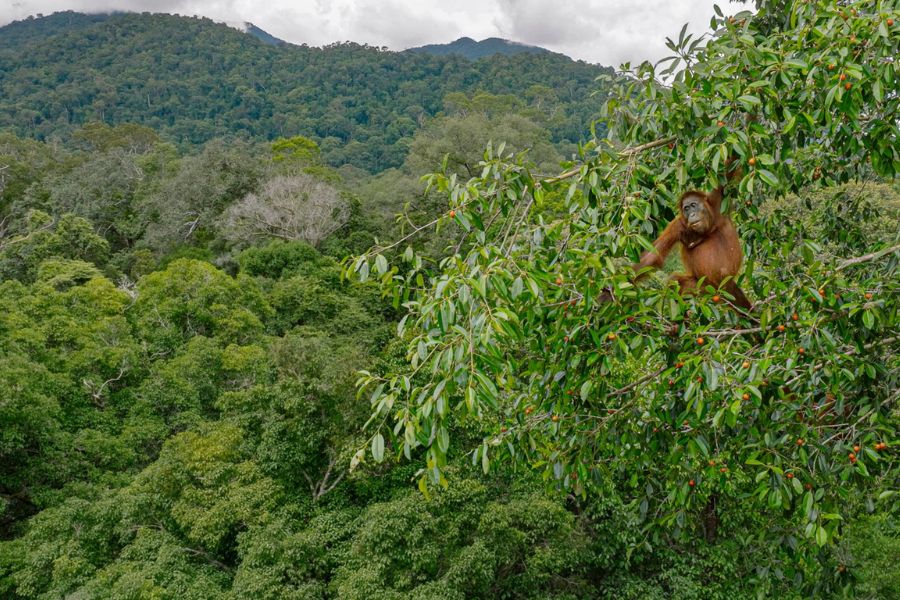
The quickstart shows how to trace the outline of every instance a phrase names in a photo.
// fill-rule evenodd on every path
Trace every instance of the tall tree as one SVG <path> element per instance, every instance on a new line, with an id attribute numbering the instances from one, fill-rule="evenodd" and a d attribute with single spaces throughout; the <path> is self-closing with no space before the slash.
<path id="1" fill-rule="evenodd" d="M 757 214 L 762 198 L 874 174 L 891 178 L 900 167 L 896 70 L 898 10 L 893 2 L 842 3 L 777 0 L 727 18 L 717 7 L 711 36 L 701 39 L 682 32 L 668 44 L 674 55 L 656 65 L 625 66 L 601 115 L 610 135 L 585 150 L 584 162 L 557 177 L 542 179 L 509 156 L 490 152 L 468 179 L 437 173 L 428 182 L 449 194 L 449 209 L 430 225 L 454 221 L 462 227 L 455 254 L 434 266 L 399 240 L 348 262 L 348 271 L 363 281 L 373 276 L 409 312 L 398 327 L 409 364 L 390 373 L 365 373 L 361 381 L 373 408 L 368 453 L 380 462 L 388 455 L 421 456 L 420 489 L 444 485 L 447 458 L 465 452 L 487 472 L 496 461 L 528 464 L 550 482 L 580 498 L 614 492 L 629 501 L 643 529 L 635 548 L 671 540 L 714 539 L 717 527 L 748 548 L 758 540 L 772 548 L 769 561 L 753 566 L 761 587 L 777 572 L 810 592 L 844 576 L 821 550 L 840 535 L 842 522 L 861 502 L 889 501 L 896 492 L 897 389 L 899 376 L 897 245 L 871 244 L 862 255 L 837 258 L 821 252 L 796 221 Z M 672 286 L 636 285 L 629 267 L 671 217 L 675 199 L 686 189 L 715 189 L 731 165 L 743 169 L 738 187 L 726 199 L 750 257 L 739 277 L 756 302 L 752 315 L 733 310 L 718 292 L 682 298 Z M 475 421 L 489 432 L 476 448 L 454 445 L 453 428 Z M 606 289 L 616 300 L 599 302 Z"/>

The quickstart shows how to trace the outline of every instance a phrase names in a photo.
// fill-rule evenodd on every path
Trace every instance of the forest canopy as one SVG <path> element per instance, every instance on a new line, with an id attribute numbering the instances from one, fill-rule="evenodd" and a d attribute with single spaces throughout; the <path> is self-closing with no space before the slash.
<path id="1" fill-rule="evenodd" d="M 893 598 L 900 588 L 897 447 L 900 366 L 897 310 L 900 211 L 896 66 L 899 12 L 893 2 L 760 2 L 757 12 L 715 13 L 710 36 L 672 35 L 670 60 L 626 66 L 615 72 L 550 54 L 465 59 L 401 53 L 350 44 L 323 48 L 271 46 L 208 20 L 159 15 L 53 15 L 0 28 L 0 368 L 0 596 L 13 599 L 281 598 Z M 730 174 L 724 201 L 747 257 L 736 279 L 755 306 L 737 311 L 727 290 L 705 285 L 685 296 L 667 282 L 679 259 L 637 281 L 631 266 L 674 216 L 685 189 L 712 190 Z"/>

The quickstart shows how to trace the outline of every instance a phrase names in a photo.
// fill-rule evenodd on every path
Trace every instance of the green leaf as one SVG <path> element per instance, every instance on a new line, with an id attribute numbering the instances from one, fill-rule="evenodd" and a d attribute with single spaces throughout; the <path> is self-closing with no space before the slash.
<path id="1" fill-rule="evenodd" d="M 777 187 L 779 183 L 777 176 L 772 172 L 765 169 L 759 169 L 758 173 L 761 179 L 768 185 L 772 187 Z"/>
<path id="2" fill-rule="evenodd" d="M 816 542 L 819 547 L 823 547 L 827 544 L 828 540 L 828 536 L 827 532 L 823 526 L 819 525 L 816 530 Z"/>
<path id="3" fill-rule="evenodd" d="M 384 450 L 385 444 L 384 439 L 381 433 L 377 433 L 372 440 L 372 445 L 371 449 L 374 460 L 379 463 L 383 462 L 384 454 Z"/>
<path id="4" fill-rule="evenodd" d="M 867 309 L 863 311 L 862 319 L 864 326 L 868 329 L 873 329 L 875 324 L 875 317 L 872 311 Z"/>
<path id="5" fill-rule="evenodd" d="M 522 292 L 524 288 L 524 283 L 521 277 L 517 277 L 514 281 L 511 287 L 511 295 L 513 299 L 517 298 Z"/>
<path id="6" fill-rule="evenodd" d="M 442 425 L 438 428 L 437 441 L 438 447 L 442 453 L 446 454 L 449 448 L 449 444 L 450 440 L 448 430 Z"/>
<path id="7" fill-rule="evenodd" d="M 593 387 L 593 382 L 590 380 L 586 380 L 582 385 L 580 391 L 580 396 L 583 401 L 587 401 L 589 397 L 591 391 Z"/>
<path id="8" fill-rule="evenodd" d="M 388 267 L 387 261 L 383 255 L 379 254 L 375 258 L 375 263 L 376 269 L 379 274 L 383 274 L 387 271 Z"/>

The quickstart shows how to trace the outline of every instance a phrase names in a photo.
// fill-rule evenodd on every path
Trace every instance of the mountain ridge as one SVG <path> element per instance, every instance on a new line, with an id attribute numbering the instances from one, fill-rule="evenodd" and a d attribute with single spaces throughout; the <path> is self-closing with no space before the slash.
<path id="1" fill-rule="evenodd" d="M 554 143 L 575 144 L 590 138 L 590 126 L 604 98 L 596 93 L 598 76 L 611 70 L 549 52 L 494 55 L 473 61 L 457 53 L 439 56 L 424 52 L 398 52 L 357 43 L 340 43 L 323 47 L 266 43 L 231 26 L 204 18 L 145 13 L 121 13 L 100 16 L 69 12 L 12 23 L 0 29 L 0 129 L 40 140 L 65 139 L 84 124 L 94 121 L 111 125 L 134 123 L 150 127 L 168 141 L 185 148 L 227 135 L 262 140 L 303 135 L 319 143 L 324 159 L 333 166 L 348 164 L 373 172 L 401 165 L 414 135 L 426 122 L 460 106 L 460 97 L 493 96 L 510 110 L 527 109 L 550 130 Z"/>
<path id="2" fill-rule="evenodd" d="M 127 11 L 114 11 L 90 13 L 83 13 L 72 10 L 54 12 L 48 15 L 39 14 L 13 21 L 0 27 L 6 36 L 11 33 L 20 35 L 29 31 L 33 34 L 37 30 L 43 35 L 53 35 L 83 29 L 104 21 L 117 15 L 130 14 L 136 15 L 165 14 L 176 16 L 169 13 L 158 13 Z M 218 23 L 222 23 L 238 31 L 251 36 L 268 45 L 277 45 L 289 43 L 267 32 L 249 21 L 227 22 L 212 21 Z M 185 18 L 205 18 L 197 17 L 185 16 Z"/>
<path id="3" fill-rule="evenodd" d="M 512 55 L 524 53 L 539 54 L 552 52 L 544 48 L 495 37 L 488 38 L 478 41 L 468 37 L 462 37 L 449 43 L 443 44 L 430 44 L 408 49 L 407 52 L 422 52 L 440 56 L 452 54 L 459 54 L 471 60 L 475 60 L 497 54 Z"/>

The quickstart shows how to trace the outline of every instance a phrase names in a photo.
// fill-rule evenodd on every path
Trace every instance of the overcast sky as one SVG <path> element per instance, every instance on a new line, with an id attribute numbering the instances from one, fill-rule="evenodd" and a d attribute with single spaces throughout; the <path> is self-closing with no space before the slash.
<path id="1" fill-rule="evenodd" d="M 709 0 L 249 0 L 0 0 L 0 25 L 40 13 L 47 14 L 62 10 L 89 12 L 124 11 L 145 11 L 207 16 L 217 21 L 232 22 L 249 21 L 275 36 L 293 43 L 319 46 L 337 41 L 354 41 L 399 50 L 431 43 L 445 43 L 466 35 L 478 40 L 489 37 L 498 37 L 543 47 L 591 62 L 615 66 L 625 61 L 656 60 L 668 54 L 663 42 L 666 36 L 676 36 L 684 23 L 690 23 L 689 31 L 706 32 L 714 3 Z M 724 10 L 737 11 L 725 0 L 718 0 Z"/>

